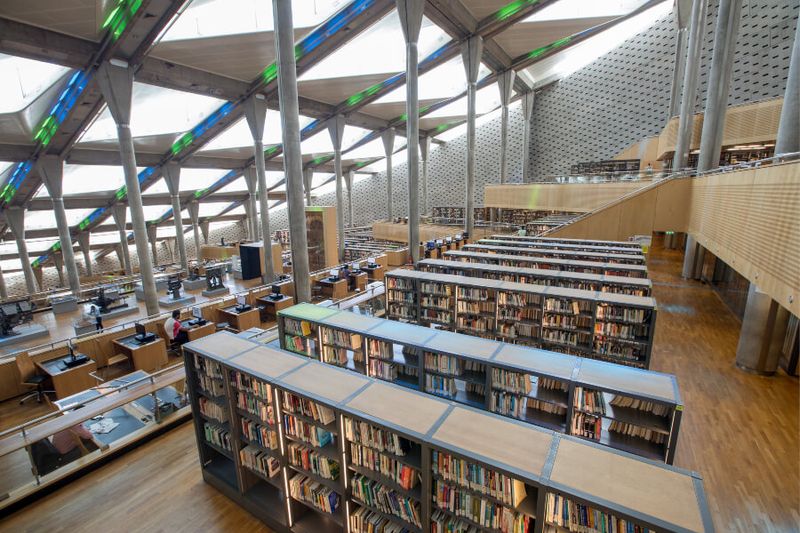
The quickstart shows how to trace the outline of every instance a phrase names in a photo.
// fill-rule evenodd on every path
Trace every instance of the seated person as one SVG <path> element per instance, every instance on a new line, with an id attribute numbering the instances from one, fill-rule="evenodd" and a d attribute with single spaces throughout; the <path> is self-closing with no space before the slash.
<path id="1" fill-rule="evenodd" d="M 189 341 L 188 337 L 188 333 L 179 320 L 180 314 L 180 310 L 174 310 L 169 318 L 165 321 L 164 328 L 166 335 L 170 341 L 176 341 L 179 346 Z"/>
<path id="2" fill-rule="evenodd" d="M 339 279 L 342 280 L 348 280 L 350 275 L 350 271 L 346 265 L 339 269 Z"/>
<path id="3" fill-rule="evenodd" d="M 97 449 L 91 432 L 80 423 L 67 429 L 53 435 L 52 440 L 52 444 L 61 457 L 60 463 L 63 464 L 73 461 L 86 454 Z"/>

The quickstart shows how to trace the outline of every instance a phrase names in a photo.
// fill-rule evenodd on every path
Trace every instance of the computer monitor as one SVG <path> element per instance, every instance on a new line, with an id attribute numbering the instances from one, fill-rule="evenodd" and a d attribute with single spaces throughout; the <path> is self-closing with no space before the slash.
<path id="1" fill-rule="evenodd" d="M 144 325 L 140 324 L 141 323 L 136 323 L 135 326 L 135 331 L 136 333 L 135 338 L 140 341 L 144 341 L 147 337 L 147 332 Z"/>
<path id="2" fill-rule="evenodd" d="M 271 291 L 273 295 L 277 295 L 280 296 L 281 294 L 281 289 L 280 285 L 274 284 L 271 287 Z"/>
<path id="3" fill-rule="evenodd" d="M 437 245 L 442 245 L 443 243 L 444 242 L 440 239 L 437 239 L 436 241 Z"/>
<path id="4" fill-rule="evenodd" d="M 462 235 L 460 234 L 456 234 L 455 237 L 456 240 L 460 240 L 462 239 Z"/>
<path id="5" fill-rule="evenodd" d="M 356 271 L 360 269 L 360 266 L 358 262 L 353 262 L 350 266 L 352 271 L 353 270 Z"/>
<path id="6" fill-rule="evenodd" d="M 246 295 L 237 295 L 236 297 L 236 301 L 239 306 L 243 306 L 247 305 L 246 302 Z"/>
<path id="7" fill-rule="evenodd" d="M 338 278 L 339 276 L 339 270 L 337 269 L 331 269 L 329 274 L 331 279 Z"/>
<path id="8" fill-rule="evenodd" d="M 202 311 L 200 307 L 196 306 L 192 307 L 191 312 L 193 317 L 199 320 L 203 319 Z"/>

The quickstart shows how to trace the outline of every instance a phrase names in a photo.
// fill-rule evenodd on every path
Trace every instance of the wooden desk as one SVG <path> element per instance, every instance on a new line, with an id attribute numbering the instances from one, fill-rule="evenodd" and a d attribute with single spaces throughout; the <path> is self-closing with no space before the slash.
<path id="1" fill-rule="evenodd" d="M 113 343 L 120 353 L 125 354 L 131 361 L 132 365 L 135 370 L 143 370 L 149 372 L 155 371 L 166 366 L 168 361 L 166 349 L 166 343 L 164 339 L 158 336 L 153 341 L 146 344 L 139 344 L 135 339 L 135 335 L 130 335 L 119 339 L 115 339 Z"/>
<path id="2" fill-rule="evenodd" d="M 349 289 L 353 291 L 357 290 L 364 291 L 366 287 L 368 279 L 368 276 L 366 272 L 359 271 L 357 272 L 351 272 L 349 278 Z"/>
<path id="3" fill-rule="evenodd" d="M 211 334 L 215 333 L 216 329 L 216 324 L 212 321 L 206 321 L 206 323 L 202 325 L 196 326 L 189 326 L 188 323 L 186 328 L 189 341 L 193 341 Z"/>
<path id="4" fill-rule="evenodd" d="M 260 317 L 262 322 L 277 322 L 277 312 L 281 310 L 292 306 L 294 303 L 293 297 L 282 295 L 281 300 L 274 300 L 266 296 L 260 297 L 256 299 L 256 304 L 263 306 Z"/>
<path id="5" fill-rule="evenodd" d="M 64 369 L 62 366 L 62 361 L 70 356 L 69 355 L 42 362 L 37 362 L 36 365 L 43 373 L 49 377 L 53 384 L 53 388 L 57 399 L 61 399 L 94 386 L 97 383 L 90 373 L 96 371 L 97 367 L 96 363 L 91 359 L 87 362 L 81 365 L 71 368 Z"/>
<path id="6" fill-rule="evenodd" d="M 379 265 L 376 267 L 371 267 L 367 266 L 361 267 L 361 270 L 367 273 L 369 281 L 384 281 L 385 272 L 386 270 L 384 266 Z"/>
<path id="7" fill-rule="evenodd" d="M 246 311 L 240 312 L 236 312 L 236 305 L 218 309 L 221 317 L 230 324 L 230 326 L 239 331 L 243 331 L 255 327 L 260 327 L 260 317 L 258 309 L 254 307 Z"/>
<path id="8" fill-rule="evenodd" d="M 327 278 L 325 278 L 317 281 L 322 290 L 322 295 L 335 300 L 345 298 L 347 295 L 347 281 L 342 279 L 335 281 L 331 281 Z"/>

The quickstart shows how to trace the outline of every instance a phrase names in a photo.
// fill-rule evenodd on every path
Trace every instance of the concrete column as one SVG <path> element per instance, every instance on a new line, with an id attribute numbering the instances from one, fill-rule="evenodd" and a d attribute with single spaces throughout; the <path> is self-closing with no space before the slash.
<path id="1" fill-rule="evenodd" d="M 328 128 L 334 151 L 334 165 L 336 177 L 336 211 L 337 229 L 338 257 L 340 262 L 344 261 L 344 223 L 343 178 L 341 155 L 343 130 L 345 125 L 345 120 L 343 115 L 337 115 L 328 121 Z"/>
<path id="2" fill-rule="evenodd" d="M 273 0 L 273 12 L 275 24 L 275 41 L 278 72 L 279 104 L 281 116 L 285 171 L 287 188 L 287 205 L 289 217 L 293 275 L 295 286 L 295 298 L 297 302 L 309 302 L 311 298 L 305 212 L 303 207 L 302 158 L 300 146 L 299 108 L 298 101 L 292 11 L 290 0 Z"/>
<path id="3" fill-rule="evenodd" d="M 196 252 L 196 259 L 199 263 L 201 260 L 201 247 L 199 221 L 199 204 L 195 199 L 187 204 L 187 210 L 190 216 L 192 223 L 194 241 Z"/>
<path id="4" fill-rule="evenodd" d="M 121 262 L 126 274 L 130 275 L 133 273 L 127 237 L 127 206 L 124 204 L 117 204 L 112 207 L 112 216 L 119 233 L 121 250 L 123 259 Z"/>
<path id="5" fill-rule="evenodd" d="M 246 214 L 249 208 L 249 213 L 247 216 L 247 225 L 251 240 L 255 241 L 259 240 L 259 224 L 257 216 L 258 211 L 257 204 L 257 191 L 258 177 L 255 167 L 247 167 L 244 172 L 244 178 L 248 191 L 248 197 L 245 203 Z"/>
<path id="6" fill-rule="evenodd" d="M 406 54 L 407 76 L 406 87 L 408 170 L 408 187 L 409 193 L 408 210 L 409 248 L 412 262 L 415 266 L 419 260 L 419 246 L 420 242 L 419 233 L 419 154 L 418 150 L 419 136 L 418 65 L 418 49 L 417 44 L 420 32 L 425 4 L 424 0 L 395 0 L 406 44 Z"/>
<path id="7" fill-rule="evenodd" d="M 180 265 L 183 270 L 188 272 L 188 261 L 185 244 L 183 224 L 181 213 L 182 212 L 180 200 L 180 178 L 181 168 L 179 164 L 171 162 L 161 167 L 171 198 L 173 217 L 176 235 L 176 243 L 178 250 Z"/>
<path id="8" fill-rule="evenodd" d="M 514 69 L 509 69 L 498 76 L 497 80 L 500 92 L 501 106 L 501 123 L 500 168 L 500 184 L 506 183 L 508 179 L 508 164 L 507 160 L 508 142 L 508 109 L 513 93 L 513 88 L 516 75 Z"/>
<path id="9" fill-rule="evenodd" d="M 796 29 L 783 103 L 778 130 L 775 151 L 775 155 L 796 152 L 800 152 L 800 16 L 796 24 Z"/>
<path id="10" fill-rule="evenodd" d="M 698 172 L 703 172 L 718 167 L 722 143 L 722 137 L 727 107 L 730 82 L 737 34 L 740 20 L 742 0 L 720 0 L 713 47 L 713 52 L 706 99 L 698 165 Z"/>
<path id="11" fill-rule="evenodd" d="M 345 174 L 345 184 L 347 188 L 348 217 L 348 225 L 350 228 L 354 227 L 354 223 L 352 195 L 352 190 L 353 178 L 354 170 L 348 170 Z"/>
<path id="12" fill-rule="evenodd" d="M 43 269 L 41 264 L 36 267 L 32 268 L 37 285 L 44 291 L 43 276 Z"/>
<path id="13" fill-rule="evenodd" d="M 706 0 L 694 0 L 692 4 L 688 38 L 688 48 L 685 66 L 679 114 L 679 122 L 675 150 L 673 158 L 673 171 L 679 171 L 687 166 L 689 152 L 692 135 L 695 106 L 704 35 L 706 15 Z"/>
<path id="14" fill-rule="evenodd" d="M 674 5 L 675 13 L 676 35 L 676 54 L 674 64 L 673 75 L 669 108 L 669 115 L 666 120 L 679 115 L 681 97 L 682 83 L 685 73 L 685 69 L 686 49 L 688 37 L 688 27 L 690 20 L 693 0 L 676 0 Z"/>
<path id="15" fill-rule="evenodd" d="M 124 269 L 125 255 L 123 249 L 122 243 L 118 243 L 114 248 L 117 255 L 120 266 L 120 268 Z"/>
<path id="16" fill-rule="evenodd" d="M 122 65 L 103 63 L 98 70 L 97 80 L 105 100 L 117 126 L 120 154 L 125 176 L 128 202 L 130 207 L 134 234 L 145 301 L 147 315 L 157 314 L 159 310 L 158 298 L 154 278 L 153 266 L 148 254 L 146 222 L 144 216 L 134 148 L 130 127 L 130 120 L 133 71 L 127 64 Z"/>
<path id="17" fill-rule="evenodd" d="M 391 221 L 394 215 L 393 207 L 392 172 L 393 174 L 392 159 L 394 149 L 395 135 L 395 128 L 389 128 L 382 133 L 382 141 L 384 146 L 386 162 L 387 197 L 387 219 Z"/>
<path id="18" fill-rule="evenodd" d="M 743 370 L 761 375 L 773 375 L 777 369 L 788 324 L 790 313 L 755 285 L 751 283 L 748 293 L 746 306 L 736 353 L 736 365 Z"/>
<path id="19" fill-rule="evenodd" d="M 483 42 L 481 36 L 472 36 L 462 46 L 462 55 L 467 81 L 467 131 L 466 135 L 467 143 L 466 149 L 467 162 L 465 214 L 465 230 L 470 237 L 474 239 L 474 200 L 476 153 L 476 141 L 475 137 L 476 123 L 476 102 L 477 80 L 482 54 Z"/>
<path id="20" fill-rule="evenodd" d="M 419 146 L 420 150 L 420 155 L 422 163 L 422 201 L 421 210 L 423 215 L 427 215 L 429 213 L 428 190 L 428 162 L 431 144 L 431 137 L 427 135 L 420 138 Z"/>
<path id="21" fill-rule="evenodd" d="M 64 161 L 56 156 L 46 155 L 39 159 L 39 172 L 52 202 L 53 208 L 53 214 L 55 218 L 62 252 L 64 266 L 66 267 L 69 287 L 73 295 L 78 295 L 80 291 L 80 280 L 74 254 L 72 238 L 67 220 L 63 197 L 63 171 Z M 62 278 L 60 286 L 65 286 Z"/>
<path id="22" fill-rule="evenodd" d="M 532 90 L 522 95 L 522 106 L 524 122 L 523 129 L 523 166 L 522 171 L 523 179 L 523 183 L 528 183 L 531 181 L 530 170 L 530 156 L 531 146 L 530 148 L 531 139 L 532 115 L 535 103 L 535 92 Z"/>
<path id="23" fill-rule="evenodd" d="M 265 251 L 265 271 L 262 276 L 262 281 L 269 283 L 275 279 L 274 266 L 272 262 L 271 245 L 271 235 L 269 215 L 269 201 L 266 181 L 263 139 L 264 126 L 267 108 L 265 96 L 257 93 L 245 103 L 245 115 L 250 129 L 254 144 L 254 159 L 258 185 L 258 193 L 260 208 L 260 221 L 261 237 Z"/>
<path id="24" fill-rule="evenodd" d="M 152 263 L 153 267 L 158 266 L 157 253 L 157 226 L 153 224 L 146 226 L 148 241 L 150 245 L 150 250 L 152 259 Z"/>
<path id="25" fill-rule="evenodd" d="M 303 187 L 305 192 L 306 198 L 306 206 L 311 206 L 312 204 L 311 192 L 314 172 L 312 166 L 303 170 Z"/>
<path id="26" fill-rule="evenodd" d="M 91 233 L 89 231 L 85 231 L 78 234 L 78 242 L 84 258 L 85 271 L 85 275 L 89 277 L 93 276 L 93 268 L 91 256 L 90 241 L 90 237 Z"/>
<path id="27" fill-rule="evenodd" d="M 687 234 L 686 239 L 684 260 L 682 268 L 682 277 L 686 279 L 693 279 L 697 280 L 701 278 L 704 259 L 705 249 L 702 245 L 700 245 L 692 235 Z"/>
<path id="28" fill-rule="evenodd" d="M 0 268 L 0 299 L 4 300 L 8 298 L 8 295 L 7 288 L 2 268 Z"/>
<path id="29" fill-rule="evenodd" d="M 258 240 L 253 238 L 253 229 L 251 224 L 253 216 L 253 211 L 251 202 L 247 199 L 243 202 L 243 206 L 245 211 L 245 220 L 243 221 L 243 225 L 245 230 L 246 238 L 252 241 Z"/>
<path id="30" fill-rule="evenodd" d="M 26 284 L 26 288 L 29 294 L 37 293 L 37 285 L 28 252 L 25 238 L 24 221 L 24 209 L 18 206 L 10 206 L 5 209 L 6 221 L 11 231 L 15 238 L 18 249 L 18 253 Z"/>
<path id="31" fill-rule="evenodd" d="M 200 228 L 202 235 L 203 239 L 203 243 L 207 245 L 209 244 L 209 238 L 210 222 L 207 218 L 200 223 Z"/>
<path id="32" fill-rule="evenodd" d="M 65 287 L 64 268 L 64 264 L 63 257 L 61 253 L 56 252 L 52 254 L 54 264 L 59 280 L 59 287 Z"/>

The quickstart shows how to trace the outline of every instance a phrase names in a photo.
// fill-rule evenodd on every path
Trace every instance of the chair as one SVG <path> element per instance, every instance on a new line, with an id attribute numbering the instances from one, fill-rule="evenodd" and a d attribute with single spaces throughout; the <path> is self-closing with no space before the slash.
<path id="1" fill-rule="evenodd" d="M 48 377 L 37 373 L 35 365 L 26 351 L 18 354 L 15 360 L 21 379 L 21 384 L 31 387 L 35 387 L 36 391 L 25 396 L 19 401 L 20 405 L 31 398 L 36 397 L 39 404 L 47 393 L 54 393 L 54 391 L 44 389 L 44 384 Z"/>

